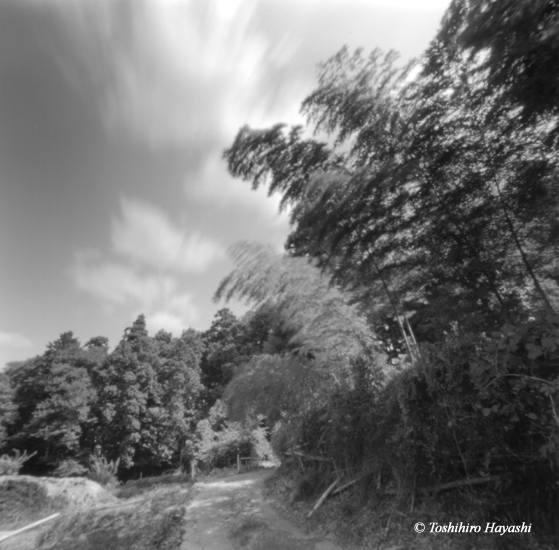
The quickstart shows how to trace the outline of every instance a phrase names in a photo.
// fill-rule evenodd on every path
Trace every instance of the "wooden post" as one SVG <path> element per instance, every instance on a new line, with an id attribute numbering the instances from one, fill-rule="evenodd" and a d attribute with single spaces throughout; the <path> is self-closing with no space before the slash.
<path id="1" fill-rule="evenodd" d="M 191 481 L 193 482 L 195 481 L 196 467 L 196 460 L 193 456 L 190 462 L 191 477 Z"/>
<path id="2" fill-rule="evenodd" d="M 240 456 L 241 455 L 237 454 L 237 473 L 240 474 L 241 467 L 241 463 Z"/>

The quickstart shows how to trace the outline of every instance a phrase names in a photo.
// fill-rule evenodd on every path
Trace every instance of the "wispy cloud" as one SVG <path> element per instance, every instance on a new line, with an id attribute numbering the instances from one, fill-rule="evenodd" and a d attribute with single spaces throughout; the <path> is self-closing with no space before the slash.
<path id="1" fill-rule="evenodd" d="M 223 255 L 223 250 L 217 243 L 203 236 L 199 231 L 187 231 L 173 224 L 168 216 L 163 210 L 141 201 L 123 198 L 121 202 L 122 216 L 112 220 L 111 242 L 115 252 L 135 262 L 161 270 L 165 270 L 185 272 L 203 272 L 216 259 Z"/>
<path id="2" fill-rule="evenodd" d="M 111 243 L 109 251 L 105 253 L 98 251 L 82 249 L 76 252 L 70 272 L 75 286 L 100 300 L 108 308 L 123 307 L 145 313 L 149 323 L 155 327 L 177 332 L 195 323 L 199 316 L 192 294 L 184 289 L 184 273 L 202 273 L 224 254 L 220 245 L 198 232 L 189 232 L 175 224 L 163 210 L 148 203 L 124 197 L 121 201 L 121 214 L 112 220 Z"/>
<path id="3" fill-rule="evenodd" d="M 2 371 L 9 362 L 23 360 L 33 354 L 35 346 L 31 340 L 22 334 L 13 332 L 0 332 L 0 371 Z"/>
<path id="4" fill-rule="evenodd" d="M 131 136 L 156 148 L 172 145 L 196 147 L 228 139 L 248 116 L 265 112 L 278 97 L 278 90 L 269 90 L 267 79 L 270 73 L 287 64 L 297 50 L 298 43 L 287 31 L 280 44 L 275 43 L 263 32 L 258 19 L 259 2 L 255 0 L 209 0 L 199 1 L 177 0 L 101 0 L 77 2 L 54 0 L 50 4 L 58 8 L 74 46 L 74 64 L 67 56 L 63 62 L 63 70 L 73 82 L 84 77 L 98 90 L 101 113 L 108 128 L 126 130 Z"/>
<path id="5" fill-rule="evenodd" d="M 0 346 L 8 348 L 22 348 L 26 349 L 34 347 L 33 346 L 32 342 L 26 337 L 21 334 L 17 333 L 5 332 L 0 332 Z"/>

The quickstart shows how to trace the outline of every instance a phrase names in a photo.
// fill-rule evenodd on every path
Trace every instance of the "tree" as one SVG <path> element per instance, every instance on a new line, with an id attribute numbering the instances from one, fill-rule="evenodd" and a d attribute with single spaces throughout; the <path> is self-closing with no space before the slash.
<path id="1" fill-rule="evenodd" d="M 322 144 L 322 164 L 303 156 L 295 171 L 282 172 L 275 163 L 306 147 L 300 133 L 288 140 L 268 140 L 268 132 L 242 129 L 226 155 L 231 173 L 253 182 L 253 187 L 269 182 L 270 191 L 278 191 L 293 204 L 293 229 L 287 244 L 290 254 L 316 258 L 318 266 L 333 276 L 335 282 L 353 292 L 376 329 L 391 324 L 399 326 L 401 338 L 412 358 L 417 355 L 415 332 L 425 341 L 440 339 L 457 325 L 463 330 L 494 330 L 503 322 L 526 317 L 527 311 L 553 307 L 544 288 L 559 288 L 556 264 L 548 255 L 557 245 L 557 158 L 549 127 L 520 125 L 515 118 L 515 107 L 500 90 L 492 90 L 476 62 L 457 55 L 456 38 L 462 19 L 451 11 L 425 56 L 417 76 L 412 77 L 412 65 L 396 67 L 396 56 L 375 51 L 368 57 L 343 49 L 319 68 L 319 86 L 302 104 L 310 127 L 332 136 L 332 147 Z M 387 342 L 387 348 L 399 349 L 396 342 Z"/>
<path id="2" fill-rule="evenodd" d="M 82 448 L 84 432 L 93 421 L 91 407 L 97 397 L 86 366 L 89 362 L 88 351 L 81 349 L 78 341 L 70 331 L 61 335 L 59 339 L 49 344 L 46 351 L 42 356 L 11 366 L 6 373 L 14 390 L 13 402 L 16 408 L 17 414 L 9 430 L 10 435 L 9 440 L 15 447 L 32 451 L 39 451 L 38 460 L 44 464 L 55 465 L 64 459 L 78 456 Z"/>
<path id="3" fill-rule="evenodd" d="M 234 297 L 258 304 L 274 303 L 282 328 L 286 334 L 290 334 L 289 343 L 290 349 L 304 355 L 315 356 L 320 353 L 359 354 L 373 346 L 373 341 L 365 321 L 351 304 L 349 297 L 330 284 L 329 279 L 325 276 L 305 258 L 298 258 L 275 254 L 270 248 L 253 243 L 239 243 L 230 249 L 236 267 L 221 283 L 215 294 L 215 299 L 230 299 Z"/>
<path id="4" fill-rule="evenodd" d="M 204 346 L 201 335 L 192 329 L 183 332 L 180 338 L 172 338 L 170 334 L 161 331 L 154 337 L 159 345 L 159 356 L 161 360 L 158 375 L 158 382 L 161 389 L 161 401 L 162 407 L 157 430 L 159 451 L 167 450 L 167 459 L 172 458 L 182 464 L 183 458 L 182 454 L 186 441 L 191 438 L 195 423 L 199 418 L 198 401 L 199 395 L 202 390 L 200 365 Z"/>
<path id="5" fill-rule="evenodd" d="M 159 469 L 176 465 L 181 458 L 181 450 L 192 428 L 191 424 L 196 418 L 196 407 L 200 388 L 200 361 L 203 345 L 199 334 L 192 330 L 184 331 L 180 338 L 173 338 L 171 334 L 161 331 L 153 338 L 148 335 L 144 316 L 140 314 L 131 327 L 126 329 L 122 339 L 110 355 L 99 379 L 103 381 L 99 402 L 102 406 L 100 423 L 102 427 L 101 448 L 113 459 L 119 458 L 124 470 L 134 467 Z"/>
<path id="6" fill-rule="evenodd" d="M 160 401 L 160 389 L 157 382 L 158 359 L 156 343 L 148 337 L 144 315 L 139 315 L 131 327 L 125 330 L 123 337 L 110 356 L 107 368 L 107 384 L 104 390 L 104 400 L 108 406 L 104 411 L 103 423 L 105 427 L 102 447 L 111 457 L 120 458 L 121 467 L 130 468 L 139 460 L 148 461 L 158 455 L 157 442 L 157 425 Z"/>
<path id="7" fill-rule="evenodd" d="M 8 430 L 10 425 L 14 423 L 15 420 L 16 408 L 13 402 L 13 389 L 10 384 L 9 377 L 4 373 L 0 371 L 0 451 L 2 450 L 7 442 Z"/>
<path id="8" fill-rule="evenodd" d="M 487 72 L 487 83 L 489 87 L 502 90 L 506 101 L 521 108 L 520 116 L 524 122 L 530 123 L 542 116 L 559 116 L 559 106 L 557 100 L 559 93 L 559 79 L 557 75 L 557 60 L 559 56 L 559 43 L 556 38 L 559 31 L 559 4 L 554 0 L 476 0 L 467 3 L 462 0 L 455 0 L 449 9 L 449 14 L 459 12 L 462 20 L 458 40 L 458 48 L 473 57 L 483 52 L 483 59 L 480 63 L 480 70 Z M 554 135 L 558 130 L 556 118 Z"/>

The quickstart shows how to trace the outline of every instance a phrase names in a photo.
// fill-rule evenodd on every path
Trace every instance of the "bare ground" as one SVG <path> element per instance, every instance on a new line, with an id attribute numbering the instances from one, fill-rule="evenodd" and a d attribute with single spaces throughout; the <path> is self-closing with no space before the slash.
<path id="1" fill-rule="evenodd" d="M 229 477 L 196 483 L 193 489 L 195 494 L 185 513 L 185 530 L 181 550 L 231 550 L 236 547 L 253 550 L 341 550 L 331 541 L 312 537 L 294 524 L 280 516 L 264 495 L 264 480 L 274 473 L 272 468 Z"/>

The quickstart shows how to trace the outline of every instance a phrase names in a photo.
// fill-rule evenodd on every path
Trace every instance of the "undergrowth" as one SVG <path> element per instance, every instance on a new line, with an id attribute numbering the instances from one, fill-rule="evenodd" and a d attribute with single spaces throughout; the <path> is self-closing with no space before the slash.
<path id="1" fill-rule="evenodd" d="M 166 475 L 133 481 L 114 491 L 121 501 L 116 505 L 82 508 L 78 511 L 74 508 L 68 508 L 66 500 L 49 498 L 42 485 L 25 480 L 6 480 L 0 484 L 0 530 L 16 529 L 60 510 L 60 517 L 26 534 L 18 535 L 2 543 L 2 550 L 72 550 L 177 550 L 182 543 L 183 529 L 183 518 L 190 495 L 188 490 L 190 483 L 187 476 Z M 127 500 L 141 495 L 141 499 Z"/>
<path id="2" fill-rule="evenodd" d="M 113 507 L 108 509 L 92 510 L 78 514 L 68 514 L 57 520 L 40 538 L 37 550 L 174 550 L 179 548 L 183 537 L 183 519 L 189 497 L 187 493 L 167 485 L 167 489 L 152 486 L 148 496 L 130 506 Z"/>
<path id="3" fill-rule="evenodd" d="M 412 508 L 411 498 L 398 499 L 394 496 L 377 494 L 371 487 L 357 484 L 349 490 L 327 500 L 323 505 L 310 519 L 305 518 L 320 496 L 319 490 L 303 499 L 294 499 L 305 475 L 296 467 L 282 467 L 266 482 L 266 492 L 274 499 L 284 515 L 316 535 L 321 536 L 334 536 L 342 547 L 382 550 L 398 549 L 431 550 L 522 550 L 529 548 L 536 550 L 551 550 L 556 547 L 552 541 L 534 532 L 522 534 L 506 534 L 502 536 L 483 532 L 489 519 L 503 525 L 513 524 L 509 518 L 495 516 L 495 511 L 486 504 L 492 499 L 488 489 L 476 490 L 471 488 L 452 491 L 416 500 Z M 440 525 L 457 524 L 482 526 L 482 533 L 430 533 L 431 524 L 435 522 Z M 421 521 L 426 527 L 426 531 L 420 534 L 414 531 L 414 525 Z"/>
<path id="4" fill-rule="evenodd" d="M 62 498 L 49 498 L 45 489 L 38 483 L 22 479 L 10 479 L 0 482 L 0 530 L 14 530 L 61 510 L 65 502 Z"/>
<path id="5" fill-rule="evenodd" d="M 126 499 L 141 495 L 159 486 L 164 485 L 180 484 L 183 485 L 191 485 L 191 480 L 189 474 L 181 474 L 177 475 L 173 474 L 159 476 L 142 478 L 137 480 L 131 480 L 127 482 L 122 486 L 116 489 L 114 493 L 117 498 L 122 499 Z"/>

